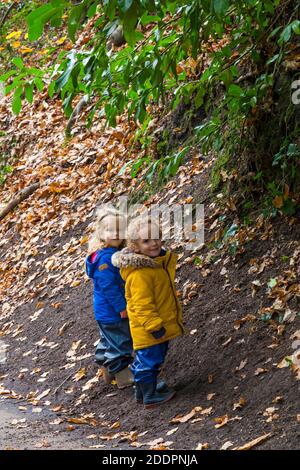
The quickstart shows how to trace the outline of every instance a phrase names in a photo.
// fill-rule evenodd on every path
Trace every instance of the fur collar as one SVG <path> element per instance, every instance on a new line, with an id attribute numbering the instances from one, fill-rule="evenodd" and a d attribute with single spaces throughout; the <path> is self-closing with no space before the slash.
<path id="1" fill-rule="evenodd" d="M 150 257 L 132 252 L 128 247 L 114 253 L 111 259 L 113 265 L 119 268 L 126 268 L 131 267 L 138 268 L 149 267 L 156 268 L 161 266 L 157 263 L 152 259 Z"/>

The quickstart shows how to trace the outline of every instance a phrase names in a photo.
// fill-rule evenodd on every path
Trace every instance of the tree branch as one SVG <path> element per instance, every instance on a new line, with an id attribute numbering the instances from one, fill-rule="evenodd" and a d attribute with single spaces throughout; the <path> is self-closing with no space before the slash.
<path id="1" fill-rule="evenodd" d="M 21 190 L 19 194 L 10 201 L 0 212 L 0 221 L 19 204 L 26 199 L 41 186 L 40 185 L 39 183 L 34 183 L 28 187 Z"/>

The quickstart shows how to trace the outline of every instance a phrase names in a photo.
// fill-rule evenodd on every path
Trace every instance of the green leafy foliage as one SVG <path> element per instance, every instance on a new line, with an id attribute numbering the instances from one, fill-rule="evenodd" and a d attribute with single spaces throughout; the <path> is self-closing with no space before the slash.
<path id="1" fill-rule="evenodd" d="M 189 2 L 182 0 L 82 0 L 75 3 L 70 0 L 49 0 L 33 10 L 27 17 L 29 38 L 34 42 L 40 38 L 46 26 L 61 26 L 65 17 L 68 36 L 75 43 L 78 31 L 89 21 L 94 20 L 89 40 L 85 45 L 60 54 L 50 73 L 51 82 L 47 82 L 50 97 L 60 95 L 67 116 L 71 115 L 73 99 L 78 95 L 92 97 L 93 108 L 89 116 L 89 125 L 97 114 L 105 114 L 108 125 L 116 125 L 118 115 L 127 111 L 129 119 L 135 119 L 146 135 L 149 119 L 149 105 L 154 103 L 165 104 L 174 108 L 180 103 L 192 102 L 197 110 L 202 106 L 209 109 L 214 98 L 213 89 L 222 89 L 222 99 L 206 121 L 196 127 L 196 135 L 204 153 L 212 149 L 218 152 L 226 145 L 221 130 L 233 121 L 236 127 L 252 118 L 258 107 L 264 103 L 274 86 L 274 78 L 280 64 L 284 59 L 293 38 L 300 34 L 299 6 L 297 2 L 274 0 L 193 0 Z M 17 58 L 12 62 L 12 69 L 0 79 L 6 83 L 6 93 L 14 92 L 12 104 L 14 113 L 19 113 L 24 98 L 31 104 L 35 90 L 42 90 L 44 74 L 50 75 L 48 71 L 25 67 L 21 59 Z M 131 173 L 134 177 L 143 165 L 150 164 L 147 178 L 151 179 L 158 172 L 164 178 L 176 173 L 182 159 L 180 152 L 176 155 L 164 156 L 152 163 L 144 156 L 131 166 Z M 121 25 L 127 45 L 121 48 L 107 48 L 108 41 Z M 206 68 L 200 68 L 199 75 L 191 76 L 187 73 L 186 64 L 191 60 L 195 61 L 195 68 L 204 50 L 206 57 Z M 251 82 L 240 80 L 245 59 L 257 70 Z M 281 153 L 274 157 L 274 167 L 290 162 L 295 157 L 292 146 L 285 155 Z M 269 57 L 265 57 L 265 51 L 270 51 Z"/>

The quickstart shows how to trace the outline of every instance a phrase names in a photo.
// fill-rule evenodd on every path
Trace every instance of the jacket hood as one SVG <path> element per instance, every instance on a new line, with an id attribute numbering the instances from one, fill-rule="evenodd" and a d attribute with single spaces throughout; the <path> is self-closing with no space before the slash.
<path id="1" fill-rule="evenodd" d="M 112 254 L 112 256 L 115 252 L 116 254 L 117 248 L 109 247 L 108 248 L 104 248 L 95 252 L 97 253 L 95 258 L 93 262 L 92 261 L 92 255 L 89 255 L 86 260 L 86 272 L 88 276 L 88 277 L 93 278 L 96 269 L 101 258 L 104 254 Z"/>
<path id="2" fill-rule="evenodd" d="M 126 268 L 131 267 L 135 268 L 152 267 L 152 268 L 159 267 L 159 264 L 150 257 L 132 252 L 129 248 L 125 248 L 120 251 L 116 252 L 112 257 L 112 264 L 119 268 Z"/>
<path id="3" fill-rule="evenodd" d="M 130 273 L 135 270 L 147 267 L 154 268 L 161 268 L 163 264 L 163 260 L 165 259 L 167 252 L 163 251 L 164 254 L 154 258 L 154 259 L 147 256 L 135 253 L 126 247 L 120 251 L 116 252 L 112 257 L 112 264 L 117 267 L 120 268 L 123 279 L 127 278 Z"/>

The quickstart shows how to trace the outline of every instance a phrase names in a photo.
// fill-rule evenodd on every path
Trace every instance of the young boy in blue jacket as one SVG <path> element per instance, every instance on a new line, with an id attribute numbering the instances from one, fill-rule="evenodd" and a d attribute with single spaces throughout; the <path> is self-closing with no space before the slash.
<path id="1" fill-rule="evenodd" d="M 96 349 L 96 362 L 101 365 L 105 382 L 109 384 L 114 377 L 119 389 L 133 384 L 133 376 L 128 366 L 132 361 L 133 349 L 126 309 L 124 282 L 120 276 L 119 269 L 112 265 L 111 260 L 112 255 L 118 251 L 124 240 L 119 239 L 120 223 L 122 216 L 112 208 L 107 207 L 98 212 L 94 235 L 89 245 L 90 254 L 86 260 L 86 271 L 88 276 L 93 279 L 94 289 L 93 301 L 95 318 L 99 326 L 101 338 Z"/>

